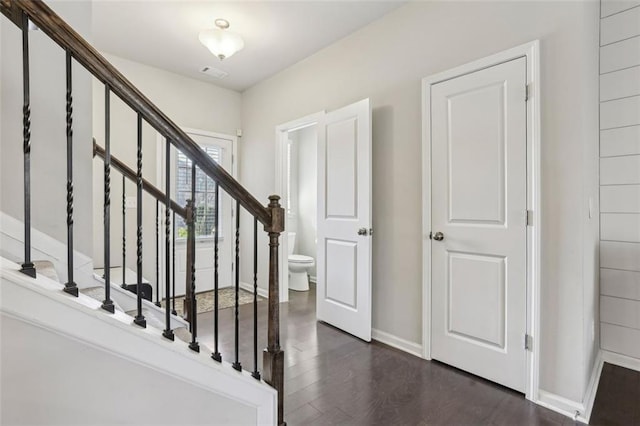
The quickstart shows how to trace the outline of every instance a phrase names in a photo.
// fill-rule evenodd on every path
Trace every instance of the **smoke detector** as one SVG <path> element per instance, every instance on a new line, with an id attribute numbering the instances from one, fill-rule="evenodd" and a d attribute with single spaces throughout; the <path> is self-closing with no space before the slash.
<path id="1" fill-rule="evenodd" d="M 224 71 L 211 66 L 205 66 L 199 71 L 202 73 L 215 78 L 218 79 L 223 79 L 228 76 L 228 73 Z"/>

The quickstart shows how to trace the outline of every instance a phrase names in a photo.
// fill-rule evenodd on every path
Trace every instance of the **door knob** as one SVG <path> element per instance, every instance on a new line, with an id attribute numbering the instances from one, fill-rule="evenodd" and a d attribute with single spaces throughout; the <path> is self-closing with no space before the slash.
<path id="1" fill-rule="evenodd" d="M 444 238 L 444 234 L 441 232 L 437 232 L 433 235 L 433 239 L 437 241 L 442 241 Z"/>
<path id="2" fill-rule="evenodd" d="M 360 228 L 358 231 L 358 235 L 362 236 L 366 236 L 368 233 L 367 228 Z"/>

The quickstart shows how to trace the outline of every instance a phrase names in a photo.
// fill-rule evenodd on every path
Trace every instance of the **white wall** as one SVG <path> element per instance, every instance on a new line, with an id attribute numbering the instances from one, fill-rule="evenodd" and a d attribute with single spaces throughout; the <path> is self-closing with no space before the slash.
<path id="1" fill-rule="evenodd" d="M 31 31 L 30 35 L 31 101 L 31 117 L 32 221 L 33 227 L 61 241 L 66 242 L 66 145 L 65 52 L 40 31 Z M 23 216 L 22 62 L 21 31 L 3 15 L 0 22 L 2 58 L 1 62 L 0 127 L 0 210 L 15 218 L 22 220 Z M 92 136 L 91 102 L 92 96 L 90 74 L 77 64 L 73 65 L 74 200 L 75 250 L 90 256 L 93 248 L 92 235 L 92 184 L 86 177 L 91 176 Z M 86 39 L 91 40 L 91 14 L 92 6 L 90 2 L 67 2 L 54 0 L 46 3 Z"/>
<path id="2" fill-rule="evenodd" d="M 175 377 L 66 337 L 42 329 L 23 321 L 2 315 L 2 367 L 1 374 L 3 391 L 1 397 L 1 423 L 9 425 L 60 424 L 69 425 L 126 425 L 163 424 L 167 425 L 256 424 L 256 410 L 238 402 L 209 392 Z"/>
<path id="3" fill-rule="evenodd" d="M 640 360 L 640 32 L 640 1 L 617 2 L 602 0 L 600 52 L 601 59 L 600 92 L 600 189 L 601 215 L 601 282 L 600 311 L 601 345 L 604 349 Z"/>
<path id="4" fill-rule="evenodd" d="M 311 126 L 295 131 L 296 135 L 298 171 L 297 200 L 298 198 L 297 225 L 298 231 L 296 245 L 296 253 L 317 258 L 317 247 L 316 243 L 317 231 L 317 126 Z M 316 276 L 316 270 L 315 266 L 309 270 L 309 274 L 312 278 Z"/>
<path id="5" fill-rule="evenodd" d="M 81 293 L 76 299 L 62 292 L 63 285 L 42 275 L 33 280 L 20 273 L 18 264 L 0 257 L 0 282 L 2 290 L 0 301 L 0 386 L 3 390 L 0 396 L 0 424 L 133 424 L 273 424 L 277 413 L 277 392 L 264 382 L 253 379 L 248 372 L 237 373 L 228 361 L 216 364 L 205 349 L 200 354 L 190 350 L 185 342 L 178 339 L 171 341 L 163 337 L 161 330 L 150 325 L 143 329 L 133 324 L 133 318 L 120 311 L 110 314 L 101 309 L 101 303 Z"/>
<path id="6" fill-rule="evenodd" d="M 240 147 L 240 181 L 261 200 L 274 191 L 274 182 L 264 176 L 274 176 L 274 126 L 324 109 L 331 110 L 370 96 L 373 111 L 373 328 L 420 345 L 422 324 L 421 293 L 421 133 L 420 82 L 421 78 L 535 39 L 541 40 L 542 202 L 542 329 L 537 342 L 542 350 L 541 389 L 581 402 L 598 345 L 591 333 L 598 293 L 594 263 L 597 259 L 597 218 L 588 220 L 589 197 L 597 199 L 597 170 L 593 151 L 597 150 L 597 104 L 598 2 L 415 2 L 403 7 L 243 93 L 244 142 Z M 266 286 L 266 268 L 262 270 L 260 284 Z"/>
<path id="7" fill-rule="evenodd" d="M 240 127 L 240 107 L 241 97 L 239 93 L 105 53 L 105 57 L 172 120 L 182 127 L 234 135 Z M 136 114 L 121 101 L 112 95 L 111 100 L 111 153 L 135 170 L 136 166 Z M 149 195 L 143 194 L 143 275 L 155 284 L 155 201 Z M 103 266 L 103 162 L 96 158 L 93 163 L 94 205 L 93 223 L 94 241 L 94 258 L 96 265 Z M 112 169 L 111 246 L 111 261 L 113 266 L 120 266 L 122 245 L 122 209 L 121 204 L 122 190 L 121 175 Z M 157 170 L 161 165 L 157 164 L 157 133 L 149 125 L 143 124 L 143 176 L 159 188 L 164 189 L 164 179 L 157 183 Z M 94 135 L 99 145 L 104 146 L 104 86 L 95 80 L 93 86 L 94 96 L 93 109 Z M 135 270 L 136 258 L 136 208 L 127 209 L 127 266 Z M 128 181 L 126 191 L 128 196 L 135 196 L 135 185 Z M 163 218 L 161 213 L 160 225 L 162 236 Z M 164 145 L 159 148 L 164 150 Z"/>

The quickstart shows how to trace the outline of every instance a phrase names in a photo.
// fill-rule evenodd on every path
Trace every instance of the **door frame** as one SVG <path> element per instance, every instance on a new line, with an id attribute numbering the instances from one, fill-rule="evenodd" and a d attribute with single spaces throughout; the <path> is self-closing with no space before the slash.
<path id="1" fill-rule="evenodd" d="M 204 130 L 185 127 L 180 127 L 186 134 L 195 134 L 215 138 L 229 140 L 231 141 L 232 151 L 232 165 L 230 173 L 232 177 L 237 178 L 237 147 L 238 137 L 233 135 L 217 132 L 213 132 Z M 158 167 L 156 172 L 156 182 L 164 182 L 164 158 L 165 152 L 164 148 L 165 138 L 159 133 L 157 133 L 157 147 L 159 147 L 156 152 L 157 156 L 156 158 Z M 158 187 L 164 188 L 164 185 L 158 185 Z M 173 146 L 172 146 L 173 149 L 178 149 Z"/>
<path id="2" fill-rule="evenodd" d="M 287 179 L 288 173 L 287 150 L 288 139 L 287 136 L 289 132 L 319 124 L 326 114 L 324 110 L 276 126 L 275 131 L 275 193 L 281 195 L 280 203 L 285 209 L 288 204 L 288 183 Z M 281 236 L 280 242 L 279 271 L 279 298 L 280 302 L 288 302 L 288 248 L 287 221 L 285 217 L 285 229 Z"/>
<path id="3" fill-rule="evenodd" d="M 431 242 L 429 235 L 431 228 L 431 86 L 435 84 L 519 58 L 525 57 L 527 72 L 526 80 L 529 90 L 526 106 L 527 124 L 527 161 L 527 210 L 533 211 L 533 221 L 527 228 L 526 308 L 526 332 L 532 339 L 531 349 L 526 351 L 526 398 L 534 402 L 538 400 L 539 386 L 540 340 L 541 218 L 540 202 L 541 198 L 540 145 L 541 141 L 540 124 L 540 77 L 539 40 L 533 41 L 427 77 L 422 79 L 422 195 L 423 277 L 422 287 L 423 293 L 422 307 L 423 345 L 423 358 L 431 360 Z"/>
<path id="4" fill-rule="evenodd" d="M 229 172 L 235 180 L 237 178 L 238 157 L 237 155 L 238 137 L 230 134 L 223 133 L 185 127 L 179 127 L 188 135 L 193 134 L 208 137 L 227 140 L 231 143 L 231 169 Z M 166 138 L 158 132 L 156 138 L 156 186 L 166 192 L 165 171 L 166 164 L 165 157 L 165 149 Z M 159 265 L 160 271 L 164 271 L 165 251 L 164 243 L 161 241 L 159 245 Z M 230 226 L 233 227 L 233 223 L 235 215 L 235 203 L 231 203 L 230 209 L 232 213 Z M 159 279 L 161 288 L 164 288 L 166 279 L 165 274 L 161 273 Z M 231 255 L 231 277 L 233 277 L 233 273 L 235 266 L 235 257 Z M 184 246 L 187 241 L 176 241 L 176 246 Z M 171 173 L 172 182 L 174 182 L 175 176 L 174 170 L 172 168 Z M 175 158 L 173 153 L 178 149 L 172 145 L 171 149 L 172 155 Z M 170 194 L 172 199 L 175 199 L 175 190 Z M 233 253 L 233 246 L 229 249 L 231 254 Z"/>

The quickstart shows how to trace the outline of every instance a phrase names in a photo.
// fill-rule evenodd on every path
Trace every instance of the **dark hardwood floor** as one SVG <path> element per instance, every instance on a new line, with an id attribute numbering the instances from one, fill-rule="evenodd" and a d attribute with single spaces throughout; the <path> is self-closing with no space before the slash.
<path id="1" fill-rule="evenodd" d="M 640 425 L 640 372 L 605 363 L 603 369 L 590 422 L 593 425 L 621 426 L 632 425 Z"/>
<path id="2" fill-rule="evenodd" d="M 281 343 L 285 352 L 285 419 L 289 425 L 462 425 L 574 425 L 571 419 L 527 401 L 523 395 L 435 361 L 426 361 L 377 342 L 366 343 L 326 324 L 317 322 L 315 315 L 315 288 L 308 292 L 290 292 L 290 303 L 281 304 Z M 638 413 L 640 398 L 621 395 L 625 392 L 640 392 L 639 379 L 623 375 L 626 385 L 616 391 L 614 383 L 621 378 L 612 367 L 606 366 L 592 419 L 599 425 L 640 424 Z M 249 304 L 240 307 L 240 360 L 245 370 L 253 371 L 253 306 Z M 220 310 L 220 350 L 224 360 L 233 362 L 233 309 Z M 213 349 L 213 312 L 198 315 L 199 339 L 201 344 Z M 267 304 L 263 300 L 259 305 L 259 350 L 266 346 L 266 325 Z M 603 393 L 602 388 L 614 388 L 612 392 Z M 631 413 L 632 417 L 625 417 L 620 411 Z M 262 356 L 259 351 L 258 357 L 260 370 Z"/>

